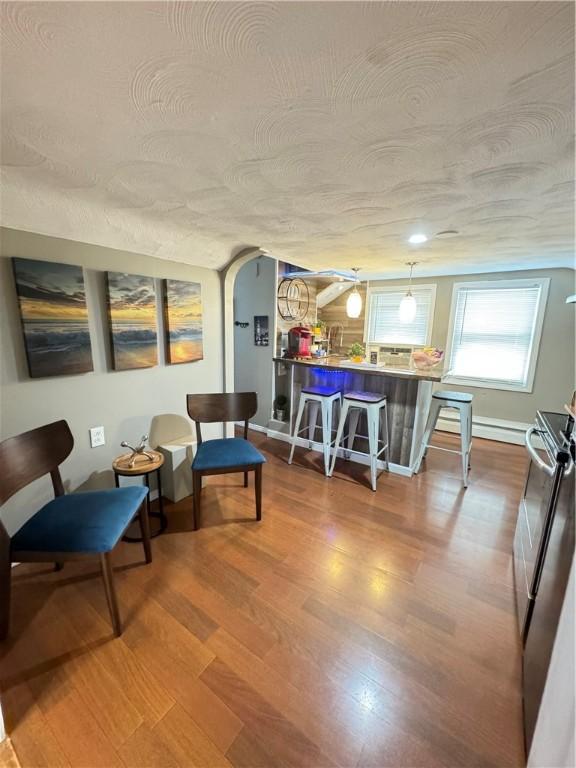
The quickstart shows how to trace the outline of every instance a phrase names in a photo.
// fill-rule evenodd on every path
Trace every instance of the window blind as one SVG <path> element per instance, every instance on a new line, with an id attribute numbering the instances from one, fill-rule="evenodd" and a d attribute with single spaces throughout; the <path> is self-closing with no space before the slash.
<path id="1" fill-rule="evenodd" d="M 433 299 L 433 287 L 412 286 L 411 291 L 416 301 L 416 317 L 411 323 L 405 323 L 400 320 L 399 313 L 400 304 L 408 289 L 407 285 L 393 290 L 373 291 L 369 295 L 368 343 L 374 343 L 398 345 L 418 346 L 427 344 L 429 336 L 429 328 L 431 321 L 431 310 Z"/>
<path id="2" fill-rule="evenodd" d="M 532 286 L 508 287 L 499 288 L 463 287 L 458 289 L 455 303 L 451 349 L 449 365 L 450 376 L 497 382 L 521 388 L 527 385 L 542 286 L 536 284 Z"/>

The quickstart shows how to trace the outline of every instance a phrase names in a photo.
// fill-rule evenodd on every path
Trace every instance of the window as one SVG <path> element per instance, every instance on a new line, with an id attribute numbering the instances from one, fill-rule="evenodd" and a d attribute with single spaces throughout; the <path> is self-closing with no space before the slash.
<path id="1" fill-rule="evenodd" d="M 373 288 L 368 291 L 368 304 L 366 316 L 365 341 L 369 344 L 419 346 L 429 344 L 431 333 L 436 289 L 436 285 L 412 285 L 411 291 L 416 301 L 417 308 L 415 320 L 410 323 L 405 323 L 400 320 L 399 313 L 400 302 L 408 290 L 408 285 L 385 288 Z"/>
<path id="2" fill-rule="evenodd" d="M 511 280 L 459 283 L 454 285 L 447 356 L 447 371 L 446 382 L 529 392 L 532 387 L 549 284 L 549 279 L 533 280 Z"/>

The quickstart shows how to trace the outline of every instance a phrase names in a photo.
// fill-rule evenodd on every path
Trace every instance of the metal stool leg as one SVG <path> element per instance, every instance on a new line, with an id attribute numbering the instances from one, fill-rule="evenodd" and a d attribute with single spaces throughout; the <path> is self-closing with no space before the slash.
<path id="1" fill-rule="evenodd" d="M 333 402 L 326 399 L 321 402 L 322 410 L 321 409 L 322 429 L 323 451 L 325 476 L 329 476 L 330 462 L 330 452 L 332 432 L 332 420 Z"/>
<path id="2" fill-rule="evenodd" d="M 353 447 L 360 415 L 360 409 L 353 406 L 350 410 L 348 427 L 347 450 L 345 450 L 345 459 L 349 460 L 351 451 Z"/>
<path id="3" fill-rule="evenodd" d="M 421 463 L 425 456 L 428 445 L 437 422 L 441 407 L 441 403 L 437 401 L 432 400 L 425 430 L 422 438 L 421 447 L 415 467 L 415 474 L 419 471 Z"/>
<path id="4" fill-rule="evenodd" d="M 300 428 L 300 425 L 306 401 L 306 399 L 301 395 L 299 403 L 297 415 L 294 428 L 294 432 L 292 436 L 292 443 L 290 451 L 288 460 L 288 464 L 292 463 L 294 451 Z"/>
<path id="5" fill-rule="evenodd" d="M 370 460 L 371 480 L 371 485 L 372 491 L 376 491 L 377 463 L 378 448 L 379 428 L 379 414 L 380 410 L 379 406 L 369 406 L 366 410 L 367 416 Z"/>
<path id="6" fill-rule="evenodd" d="M 309 448 L 312 449 L 312 444 L 314 440 L 315 436 L 315 430 L 317 422 L 318 413 L 320 408 L 320 403 L 316 400 L 308 400 L 308 432 Z"/>
<path id="7" fill-rule="evenodd" d="M 463 482 L 465 489 L 468 485 L 468 472 L 469 450 L 469 445 L 470 425 L 471 421 L 470 414 L 470 410 L 467 405 L 464 405 L 458 409 L 460 414 L 461 451 Z"/>
<path id="8" fill-rule="evenodd" d="M 384 453 L 386 468 L 387 472 L 389 469 L 389 451 L 390 447 L 389 442 L 388 415 L 388 411 L 387 404 L 386 402 L 380 410 L 380 421 L 383 415 L 384 425 L 384 436 L 383 440 L 386 447 Z"/>
<path id="9" fill-rule="evenodd" d="M 469 410 L 469 425 L 468 448 L 468 471 L 471 467 L 471 458 L 472 436 L 473 415 L 472 406 L 470 403 Z"/>
<path id="10" fill-rule="evenodd" d="M 341 409 L 340 418 L 338 424 L 337 432 L 333 449 L 332 459 L 329 471 L 329 476 L 333 475 L 338 450 L 341 442 L 345 424 L 349 409 L 349 405 L 348 401 L 345 401 Z"/>

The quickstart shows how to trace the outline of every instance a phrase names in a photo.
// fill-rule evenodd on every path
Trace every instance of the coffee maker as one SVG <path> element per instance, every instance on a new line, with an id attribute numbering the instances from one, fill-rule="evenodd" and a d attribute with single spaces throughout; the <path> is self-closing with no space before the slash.
<path id="1" fill-rule="evenodd" d="M 303 326 L 298 326 L 289 330 L 288 337 L 288 350 L 286 356 L 289 358 L 310 358 L 311 356 L 312 333 L 309 329 Z"/>

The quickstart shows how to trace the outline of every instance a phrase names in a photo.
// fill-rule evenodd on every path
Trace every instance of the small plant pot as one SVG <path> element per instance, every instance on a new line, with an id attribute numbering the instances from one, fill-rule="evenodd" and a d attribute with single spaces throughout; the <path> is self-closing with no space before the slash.
<path id="1" fill-rule="evenodd" d="M 353 356 L 349 359 L 354 363 L 362 363 L 363 361 L 363 357 L 361 356 Z"/>
<path id="2" fill-rule="evenodd" d="M 281 421 L 285 421 L 285 410 L 277 409 L 276 412 L 276 419 Z"/>

